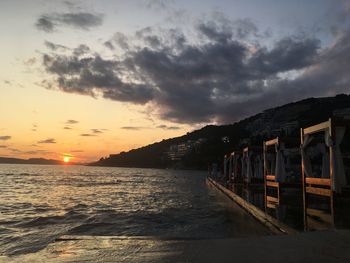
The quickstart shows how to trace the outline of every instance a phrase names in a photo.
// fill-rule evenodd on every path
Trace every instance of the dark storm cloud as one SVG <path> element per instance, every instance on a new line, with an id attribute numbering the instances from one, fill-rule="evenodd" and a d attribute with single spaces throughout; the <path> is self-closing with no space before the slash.
<path id="1" fill-rule="evenodd" d="M 79 56 L 87 54 L 90 52 L 90 48 L 86 45 L 80 44 L 82 45 L 80 45 L 76 48 L 73 51 L 73 55 L 75 56 Z"/>
<path id="2" fill-rule="evenodd" d="M 289 38 L 285 38 L 277 42 L 272 50 L 262 49 L 255 53 L 250 60 L 250 68 L 259 70 L 261 74 L 265 74 L 269 75 L 281 72 L 292 70 L 297 70 L 308 66 L 314 63 L 317 57 L 317 51 L 320 44 L 319 40 L 313 39 L 294 39 L 291 37 Z"/>
<path id="3" fill-rule="evenodd" d="M 135 38 L 139 41 L 143 42 L 143 48 L 150 48 L 153 50 L 160 50 L 164 48 L 168 48 L 172 50 L 172 52 L 179 52 L 185 45 L 187 40 L 183 33 L 178 29 L 161 30 L 159 31 L 151 27 L 145 27 L 135 32 Z M 130 50 L 130 44 L 129 47 Z M 140 48 L 137 49 L 140 50 Z"/>
<path id="4" fill-rule="evenodd" d="M 81 57 L 73 52 L 72 56 L 60 55 L 43 55 L 43 64 L 48 72 L 57 76 L 57 82 L 60 89 L 66 92 L 78 93 L 95 97 L 99 94 L 108 99 L 121 101 L 132 102 L 138 104 L 144 104 L 153 98 L 153 89 L 146 84 L 132 83 L 127 83 L 122 81 L 119 76 L 119 71 L 123 70 L 119 62 L 112 60 L 104 59 L 98 55 L 85 56 Z"/>
<path id="5" fill-rule="evenodd" d="M 155 35 L 151 27 L 147 27 L 137 31 L 136 32 L 135 34 L 138 39 L 142 39 L 145 43 L 145 44 L 151 46 L 149 47 L 155 48 L 160 47 L 160 46 L 162 43 L 159 36 Z"/>
<path id="6" fill-rule="evenodd" d="M 252 22 L 252 20 L 247 18 L 245 19 L 229 20 L 224 14 L 220 12 L 215 12 L 213 15 L 213 20 L 205 21 L 199 21 L 196 26 L 198 32 L 204 36 L 209 40 L 217 41 L 221 42 L 225 41 L 229 41 L 233 39 L 237 39 L 241 40 L 250 37 L 259 37 L 257 26 Z"/>
<path id="7" fill-rule="evenodd" d="M 7 141 L 5 140 L 9 140 L 13 137 L 7 135 L 5 136 L 0 136 L 0 140 Z"/>
<path id="8" fill-rule="evenodd" d="M 93 27 L 96 27 L 102 25 L 103 19 L 103 15 L 84 12 L 78 12 L 74 13 L 53 13 L 41 15 L 37 20 L 35 26 L 36 24 L 37 29 L 41 30 L 48 33 L 55 31 L 56 28 L 62 26 L 69 26 L 75 28 L 84 30 L 88 30 Z"/>
<path id="9" fill-rule="evenodd" d="M 37 21 L 35 25 L 37 28 L 37 29 L 41 30 L 45 32 L 52 32 L 54 30 L 55 26 L 54 20 L 48 16 L 46 15 L 42 15 Z"/>
<path id="10" fill-rule="evenodd" d="M 116 49 L 115 48 L 115 46 L 113 44 L 109 39 L 108 41 L 104 42 L 104 45 L 108 48 L 112 50 Z"/>
<path id="11" fill-rule="evenodd" d="M 48 138 L 48 139 L 38 141 L 37 143 L 42 144 L 55 144 L 56 142 L 56 140 L 52 138 Z"/>
<path id="12" fill-rule="evenodd" d="M 103 19 L 102 15 L 98 14 L 86 13 L 80 12 L 82 13 L 72 13 L 58 14 L 56 18 L 56 20 L 62 23 L 63 24 L 70 25 L 70 26 L 86 30 L 92 27 L 100 26 L 102 23 Z"/>
<path id="13" fill-rule="evenodd" d="M 195 28 L 202 41 L 193 43 L 178 30 L 170 30 L 162 34 L 157 33 L 155 29 L 147 27 L 136 32 L 136 38 L 144 44 L 142 46 L 129 42 L 122 59 L 105 59 L 98 54 L 90 52 L 88 56 L 81 56 L 73 52 L 69 55 L 43 55 L 43 61 L 46 71 L 56 77 L 56 83 L 51 87 L 56 87 L 63 91 L 83 94 L 96 97 L 100 95 L 105 98 L 137 104 L 149 103 L 163 119 L 180 123 L 219 122 L 234 121 L 267 108 L 312 96 L 326 96 L 349 91 L 350 81 L 349 73 L 350 57 L 350 31 L 343 31 L 332 46 L 322 48 L 319 40 L 311 37 L 291 36 L 280 39 L 267 48 L 258 41 L 262 37 L 255 25 L 249 20 L 226 21 L 225 17 L 220 17 L 215 21 L 199 21 Z M 144 129 L 141 127 L 122 127 L 122 129 L 135 130 Z"/>
<path id="14" fill-rule="evenodd" d="M 116 32 L 111 39 L 105 42 L 104 45 L 108 48 L 112 50 L 114 50 L 116 47 L 117 46 L 124 50 L 130 49 L 129 48 L 129 43 L 128 45 L 129 40 L 127 36 L 124 34 L 120 32 Z"/>
<path id="15" fill-rule="evenodd" d="M 69 48 L 67 47 L 59 44 L 55 44 L 51 42 L 47 41 L 44 42 L 44 43 L 46 47 L 53 51 L 60 50 L 66 50 Z"/>

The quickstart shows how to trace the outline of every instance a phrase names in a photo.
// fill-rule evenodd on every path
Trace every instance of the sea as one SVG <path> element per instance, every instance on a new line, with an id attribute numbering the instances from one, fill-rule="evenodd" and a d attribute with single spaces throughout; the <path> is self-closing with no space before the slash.
<path id="1" fill-rule="evenodd" d="M 186 240 L 209 239 L 256 236 L 267 234 L 267 230 L 258 224 L 255 220 L 220 193 L 206 184 L 206 171 L 194 171 L 84 166 L 64 165 L 20 165 L 0 164 L 0 255 L 13 256 L 33 253 L 43 249 L 62 235 L 107 236 L 115 236 L 133 238 L 150 237 L 161 240 Z"/>

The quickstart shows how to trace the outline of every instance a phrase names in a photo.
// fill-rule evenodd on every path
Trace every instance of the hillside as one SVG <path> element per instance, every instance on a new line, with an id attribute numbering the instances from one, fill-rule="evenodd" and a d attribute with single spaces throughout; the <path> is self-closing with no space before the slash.
<path id="1" fill-rule="evenodd" d="M 350 107 L 350 95 L 341 94 L 334 97 L 316 98 L 311 98 L 270 109 L 256 115 L 233 124 L 217 126 L 215 125 L 209 125 L 185 135 L 178 137 L 161 141 L 147 146 L 116 154 L 112 154 L 106 158 L 102 158 L 98 161 L 89 165 L 98 166 L 140 167 L 147 168 L 171 168 L 194 169 L 206 169 L 208 163 L 220 161 L 224 154 L 244 147 L 250 145 L 261 145 L 263 140 L 273 138 L 277 136 L 285 135 L 299 137 L 300 127 L 306 127 L 324 121 L 333 116 L 341 116 L 345 111 L 349 115 Z"/>

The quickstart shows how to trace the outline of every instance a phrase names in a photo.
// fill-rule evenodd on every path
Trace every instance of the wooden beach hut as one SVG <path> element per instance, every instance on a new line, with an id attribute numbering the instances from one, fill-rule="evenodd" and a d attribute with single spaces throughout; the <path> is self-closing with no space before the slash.
<path id="1" fill-rule="evenodd" d="M 271 140 L 265 141 L 263 143 L 264 171 L 265 204 L 265 208 L 274 208 L 281 203 L 282 196 L 282 192 L 288 191 L 292 189 L 301 189 L 301 178 L 300 155 L 300 143 L 298 139 L 277 137 Z M 294 190 L 294 195 L 298 194 Z"/>
<path id="2" fill-rule="evenodd" d="M 315 225 L 319 226 L 319 222 L 325 222 L 327 227 L 335 227 L 335 199 L 340 198 L 345 196 L 347 192 L 347 187 L 349 184 L 349 170 L 345 168 L 344 163 L 349 166 L 349 147 L 341 147 L 345 139 L 349 140 L 350 120 L 332 118 L 326 121 L 313 126 L 301 129 L 301 145 L 302 167 L 302 182 L 303 196 L 304 218 L 304 226 L 305 230 L 312 229 Z M 314 149 L 318 149 L 318 157 Z M 320 203 L 323 200 L 324 204 Z"/>

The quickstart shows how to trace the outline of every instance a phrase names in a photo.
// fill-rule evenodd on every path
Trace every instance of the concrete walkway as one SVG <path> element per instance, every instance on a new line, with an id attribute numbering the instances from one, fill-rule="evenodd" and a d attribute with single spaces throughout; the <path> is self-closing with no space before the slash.
<path id="1" fill-rule="evenodd" d="M 333 231 L 303 233 L 292 235 L 266 236 L 262 237 L 212 240 L 164 240 L 141 238 L 103 237 L 81 236 L 66 236 L 51 244 L 45 249 L 36 253 L 13 257 L 0 257 L 0 262 L 126 262 L 244 262 L 249 263 L 254 262 L 258 263 L 263 262 L 274 263 L 315 262 L 319 263 L 342 262 L 350 263 L 350 230 L 335 230 Z"/>

